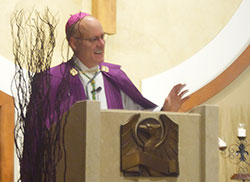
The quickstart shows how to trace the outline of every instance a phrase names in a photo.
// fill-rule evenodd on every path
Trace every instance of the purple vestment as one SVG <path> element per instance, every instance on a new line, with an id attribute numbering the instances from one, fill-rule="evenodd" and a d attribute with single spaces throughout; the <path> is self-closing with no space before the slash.
<path id="1" fill-rule="evenodd" d="M 127 76 L 120 68 L 120 66 L 108 63 L 102 63 L 100 66 L 108 67 L 108 71 L 102 71 L 106 96 L 107 101 L 108 109 L 123 109 L 122 100 L 120 90 L 121 90 L 130 97 L 133 101 L 141 106 L 146 109 L 150 109 L 156 107 L 156 105 L 144 98 Z M 56 94 L 60 88 L 59 89 L 59 85 L 66 77 L 66 75 L 69 75 L 69 78 L 67 78 L 69 81 L 67 87 L 70 87 L 67 94 L 67 98 L 70 97 L 70 101 L 68 103 L 66 107 L 63 100 L 60 107 L 62 107 L 61 111 L 66 112 L 76 101 L 86 100 L 86 96 L 80 79 L 78 74 L 72 74 L 71 71 L 74 67 L 74 61 L 73 59 L 65 63 L 63 63 L 55 67 L 50 70 L 50 84 L 51 86 L 50 91 L 51 109 L 55 111 L 55 106 L 53 105 L 54 101 L 52 101 L 56 98 Z"/>
<path id="2" fill-rule="evenodd" d="M 86 97 L 82 83 L 79 77 L 78 73 L 74 67 L 74 59 L 68 61 L 35 76 L 32 82 L 32 93 L 26 115 L 25 120 L 24 143 L 23 155 L 21 159 L 21 179 L 25 182 L 40 182 L 42 178 L 43 169 L 36 166 L 43 167 L 44 163 L 51 164 L 52 159 L 48 158 L 44 160 L 44 156 L 48 157 L 57 146 L 54 142 L 58 142 L 53 137 L 53 135 L 48 134 L 50 126 L 56 121 L 56 126 L 60 125 L 61 116 L 70 109 L 71 106 L 78 101 L 86 100 Z M 101 67 L 105 66 L 106 70 L 102 71 L 104 82 L 105 91 L 108 109 L 123 109 L 122 100 L 120 90 L 121 90 L 126 94 L 136 103 L 147 109 L 154 108 L 156 105 L 145 99 L 118 65 L 103 63 L 99 66 Z M 56 136 L 59 134 L 55 132 Z"/>

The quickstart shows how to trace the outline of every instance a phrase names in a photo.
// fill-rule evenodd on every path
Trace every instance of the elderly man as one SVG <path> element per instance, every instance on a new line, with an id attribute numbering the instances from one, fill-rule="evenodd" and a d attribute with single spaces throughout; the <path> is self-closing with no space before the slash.
<path id="1" fill-rule="evenodd" d="M 54 181 L 55 177 L 54 169 L 61 155 L 61 149 L 59 140 L 60 136 L 61 121 L 63 113 L 67 112 L 72 105 L 78 101 L 83 100 L 97 100 L 101 102 L 101 109 L 127 109 L 140 110 L 144 109 L 170 111 L 178 111 L 182 103 L 186 101 L 189 97 L 181 98 L 188 90 L 181 91 L 185 85 L 181 84 L 174 86 L 166 99 L 162 107 L 158 107 L 154 104 L 143 97 L 141 94 L 118 65 L 104 63 L 104 53 L 105 45 L 104 32 L 102 26 L 98 20 L 89 14 L 83 13 L 78 13 L 70 17 L 66 25 L 66 33 L 68 42 L 75 55 L 68 61 L 46 71 L 37 74 L 32 81 L 32 92 L 30 100 L 24 120 L 24 144 L 23 153 L 21 159 L 21 181 L 38 182 L 48 178 L 48 181 Z M 53 133 L 49 130 L 54 122 L 56 130 Z"/>
<path id="2" fill-rule="evenodd" d="M 69 61 L 58 66 L 52 69 L 52 75 L 58 73 L 58 70 L 64 70 L 68 69 L 69 74 L 71 74 L 72 78 L 77 84 L 72 85 L 79 93 L 76 95 L 80 96 L 74 101 L 87 99 L 94 100 L 100 100 L 102 109 L 119 109 L 140 110 L 147 109 L 169 111 L 178 111 L 182 104 L 184 102 L 189 98 L 187 97 L 181 98 L 187 91 L 187 90 L 182 91 L 182 88 L 186 85 L 182 84 L 175 85 L 165 100 L 163 107 L 160 108 L 143 97 L 126 75 L 120 68 L 120 66 L 108 63 L 104 63 L 105 35 L 102 26 L 98 20 L 89 14 L 80 12 L 71 16 L 66 25 L 66 34 L 68 42 L 74 53 L 73 58 Z M 56 91 L 59 88 L 55 88 Z"/>

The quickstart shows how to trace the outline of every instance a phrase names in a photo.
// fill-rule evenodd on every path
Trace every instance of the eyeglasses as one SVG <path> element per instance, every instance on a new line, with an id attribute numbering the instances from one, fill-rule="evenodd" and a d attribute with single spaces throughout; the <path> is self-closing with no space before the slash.
<path id="1" fill-rule="evenodd" d="M 102 35 L 93 37 L 91 38 L 82 38 L 74 37 L 75 39 L 80 40 L 84 40 L 88 41 L 92 43 L 96 43 L 100 40 L 104 41 L 105 42 L 108 35 L 109 34 L 103 33 Z"/>

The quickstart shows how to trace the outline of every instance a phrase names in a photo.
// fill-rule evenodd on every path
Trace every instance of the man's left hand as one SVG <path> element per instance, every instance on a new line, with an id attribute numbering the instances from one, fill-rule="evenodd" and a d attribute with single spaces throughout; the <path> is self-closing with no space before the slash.
<path id="1" fill-rule="evenodd" d="M 171 90 L 168 96 L 165 100 L 162 110 L 163 111 L 168 111 L 177 112 L 185 101 L 188 100 L 189 96 L 182 98 L 185 93 L 189 91 L 187 90 L 181 90 L 187 85 L 185 84 L 176 84 Z"/>

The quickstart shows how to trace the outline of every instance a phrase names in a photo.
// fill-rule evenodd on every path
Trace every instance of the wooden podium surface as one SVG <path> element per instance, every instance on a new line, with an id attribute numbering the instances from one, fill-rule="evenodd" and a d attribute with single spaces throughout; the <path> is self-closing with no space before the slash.
<path id="1" fill-rule="evenodd" d="M 136 181 L 143 182 L 207 182 L 218 182 L 218 145 L 217 141 L 218 135 L 218 108 L 215 106 L 200 106 L 194 109 L 189 113 L 154 112 L 144 111 L 107 110 L 100 110 L 100 106 L 99 102 L 91 101 L 85 101 L 74 104 L 70 111 L 65 129 L 66 163 L 67 163 L 66 178 L 67 182 L 118 182 L 132 182 Z M 120 170 L 120 126 L 126 123 L 133 114 L 141 113 L 141 118 L 158 118 L 160 114 L 165 114 L 179 125 L 179 155 L 180 175 L 177 177 L 159 177 L 155 178 L 141 177 L 124 177 Z M 57 181 L 62 181 L 64 172 L 64 161 L 62 160 L 58 166 L 57 171 Z"/>

